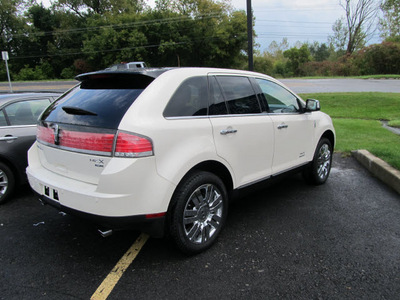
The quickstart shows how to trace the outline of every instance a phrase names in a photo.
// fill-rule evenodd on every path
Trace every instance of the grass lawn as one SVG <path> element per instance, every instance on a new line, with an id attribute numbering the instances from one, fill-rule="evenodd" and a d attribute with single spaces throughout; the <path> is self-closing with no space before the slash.
<path id="1" fill-rule="evenodd" d="M 312 98 L 320 100 L 321 104 L 321 110 L 327 113 L 332 117 L 336 132 L 337 138 L 337 142 L 335 150 L 341 152 L 349 152 L 353 150 L 365 149 L 384 160 L 394 167 L 400 170 L 400 136 L 393 133 L 382 127 L 380 120 L 386 120 L 396 124 L 400 121 L 400 94 L 396 93 L 319 93 L 317 94 L 301 94 L 302 99 Z"/>
<path id="2" fill-rule="evenodd" d="M 399 120 L 395 120 L 389 121 L 388 125 L 393 127 L 400 128 L 400 118 Z"/>

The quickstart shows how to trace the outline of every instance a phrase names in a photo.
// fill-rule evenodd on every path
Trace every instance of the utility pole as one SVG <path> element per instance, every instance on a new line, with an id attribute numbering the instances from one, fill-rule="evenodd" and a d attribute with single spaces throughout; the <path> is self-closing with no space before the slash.
<path id="1" fill-rule="evenodd" d="M 254 67 L 253 66 L 253 26 L 252 9 L 251 0 L 247 0 L 247 24 L 248 44 L 248 67 L 250 71 L 253 71 Z"/>
<path id="2" fill-rule="evenodd" d="M 8 79 L 9 84 L 10 92 L 13 93 L 10 77 L 8 65 L 9 55 L 8 57 L 8 52 L 6 51 L 2 51 L 2 59 L 5 61 L 7 73 Z"/>

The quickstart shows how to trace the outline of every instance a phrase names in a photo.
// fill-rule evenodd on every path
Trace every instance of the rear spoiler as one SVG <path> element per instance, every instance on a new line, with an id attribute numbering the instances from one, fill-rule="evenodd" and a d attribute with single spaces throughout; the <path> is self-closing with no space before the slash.
<path id="1" fill-rule="evenodd" d="M 152 81 L 160 75 L 165 72 L 172 68 L 145 68 L 143 69 L 127 70 L 109 71 L 105 70 L 81 74 L 75 77 L 76 80 L 81 81 L 101 79 L 114 78 L 133 78 L 148 77 L 148 81 Z"/>

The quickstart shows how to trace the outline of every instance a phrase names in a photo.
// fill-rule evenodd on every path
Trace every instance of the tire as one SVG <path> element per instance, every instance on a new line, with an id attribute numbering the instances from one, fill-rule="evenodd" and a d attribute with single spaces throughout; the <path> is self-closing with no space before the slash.
<path id="1" fill-rule="evenodd" d="M 221 179 L 212 173 L 201 171 L 197 171 L 184 178 L 177 188 L 172 200 L 174 204 L 171 208 L 169 219 L 169 232 L 178 249 L 187 254 L 194 254 L 199 253 L 209 248 L 214 244 L 224 225 L 226 219 L 228 206 L 228 198 L 225 186 Z"/>
<path id="2" fill-rule="evenodd" d="M 332 154 L 333 154 L 331 142 L 326 138 L 322 138 L 319 142 L 316 149 L 312 162 L 307 166 L 303 172 L 304 177 L 307 182 L 314 185 L 320 185 L 325 183 L 329 176 L 331 168 L 332 162 Z"/>
<path id="3" fill-rule="evenodd" d="M 1 204 L 5 203 L 8 199 L 11 193 L 13 192 L 15 184 L 15 180 L 14 176 L 12 172 L 8 166 L 1 162 L 0 163 L 0 204 Z"/>

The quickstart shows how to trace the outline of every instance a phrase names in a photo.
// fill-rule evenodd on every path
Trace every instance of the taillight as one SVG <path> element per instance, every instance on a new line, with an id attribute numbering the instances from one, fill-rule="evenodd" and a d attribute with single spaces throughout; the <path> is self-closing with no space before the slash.
<path id="1" fill-rule="evenodd" d="M 140 157 L 149 156 L 153 155 L 153 149 L 151 141 L 145 137 L 127 133 L 123 132 L 119 132 L 117 137 L 115 151 L 115 156 L 120 157 Z"/>
<path id="2" fill-rule="evenodd" d="M 54 133 L 54 129 L 53 129 L 49 127 L 38 126 L 37 129 L 37 140 L 47 144 L 54 144 L 54 137 L 55 137 Z"/>
<path id="3" fill-rule="evenodd" d="M 150 156 L 153 155 L 153 148 L 151 140 L 149 138 L 139 135 L 124 132 L 110 133 L 88 132 L 75 131 L 60 129 L 56 126 L 55 128 L 40 126 L 38 126 L 37 137 L 38 141 L 53 147 L 58 147 L 62 149 L 91 154 L 107 156 L 125 157 L 129 158 Z"/>
<path id="4" fill-rule="evenodd" d="M 79 132 L 62 130 L 59 137 L 60 141 L 59 145 L 62 147 L 67 148 L 74 150 L 74 149 L 87 151 L 94 154 L 105 155 L 111 155 L 112 153 L 114 138 L 114 134 L 95 133 L 87 132 Z"/>

